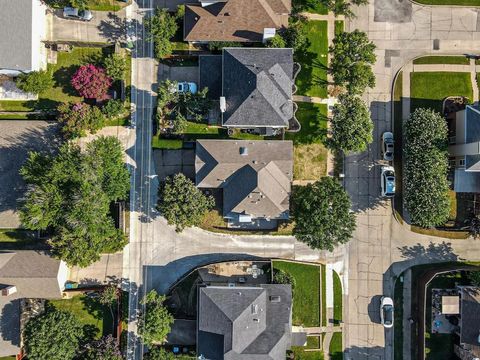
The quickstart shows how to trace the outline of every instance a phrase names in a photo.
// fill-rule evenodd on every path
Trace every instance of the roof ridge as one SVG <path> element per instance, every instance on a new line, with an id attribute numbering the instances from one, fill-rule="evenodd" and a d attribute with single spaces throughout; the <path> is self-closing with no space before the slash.
<path id="1" fill-rule="evenodd" d="M 278 14 L 274 11 L 270 5 L 267 0 L 258 0 L 258 1 L 270 17 L 277 27 L 279 27 L 282 25 Z"/>

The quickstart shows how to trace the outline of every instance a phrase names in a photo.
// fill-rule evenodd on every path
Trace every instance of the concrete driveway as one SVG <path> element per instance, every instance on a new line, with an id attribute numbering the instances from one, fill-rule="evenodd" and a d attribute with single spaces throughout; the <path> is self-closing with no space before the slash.
<path id="1" fill-rule="evenodd" d="M 58 126 L 55 122 L 16 120 L 0 120 L 0 228 L 16 228 L 20 226 L 20 222 L 18 214 L 18 200 L 25 194 L 26 186 L 22 178 L 18 173 L 20 168 L 27 158 L 29 151 L 45 151 L 53 148 L 56 142 L 56 134 L 58 130 Z"/>
<path id="2" fill-rule="evenodd" d="M 126 37 L 126 10 L 122 9 L 121 11 L 115 12 L 92 11 L 94 18 L 90 21 L 80 21 L 63 18 L 62 10 L 56 10 L 54 14 L 49 14 L 47 19 L 49 27 L 49 41 L 69 41 L 111 43 L 118 41 L 125 41 Z"/>

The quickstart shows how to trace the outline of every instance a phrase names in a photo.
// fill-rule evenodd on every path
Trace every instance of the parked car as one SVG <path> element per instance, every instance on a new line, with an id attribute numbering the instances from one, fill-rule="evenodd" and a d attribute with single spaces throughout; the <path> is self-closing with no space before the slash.
<path id="1" fill-rule="evenodd" d="M 84 21 L 90 21 L 93 19 L 93 15 L 91 11 L 89 10 L 81 10 L 77 8 L 69 7 L 65 7 L 63 10 L 63 14 L 64 18 L 70 19 L 74 19 Z"/>
<path id="2" fill-rule="evenodd" d="M 383 166 L 381 169 L 381 188 L 382 196 L 385 197 L 393 197 L 395 194 L 395 172 L 393 167 L 391 166 Z"/>
<path id="3" fill-rule="evenodd" d="M 174 85 L 171 89 L 172 92 L 185 93 L 189 92 L 193 94 L 195 94 L 197 91 L 197 87 L 196 83 L 192 82 L 178 82 L 175 87 Z"/>
<path id="4" fill-rule="evenodd" d="M 393 327 L 394 305 L 393 300 L 389 297 L 383 296 L 381 299 L 380 312 L 380 316 L 382 325 L 386 328 L 390 328 Z"/>
<path id="5" fill-rule="evenodd" d="M 382 151 L 384 160 L 389 161 L 393 161 L 394 149 L 394 142 L 393 133 L 389 132 L 385 132 L 382 136 Z"/>

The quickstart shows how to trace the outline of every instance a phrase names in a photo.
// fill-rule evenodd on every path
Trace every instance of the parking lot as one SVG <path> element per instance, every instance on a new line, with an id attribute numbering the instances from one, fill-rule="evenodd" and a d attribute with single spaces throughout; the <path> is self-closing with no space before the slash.
<path id="1" fill-rule="evenodd" d="M 19 169 L 26 160 L 29 151 L 46 151 L 52 149 L 57 141 L 56 135 L 58 128 L 57 124 L 52 122 L 40 121 L 12 120 L 0 120 L 0 228 L 14 228 L 19 227 L 20 223 L 18 212 L 18 201 L 24 195 L 26 188 L 25 184 L 22 178 L 19 174 Z"/>

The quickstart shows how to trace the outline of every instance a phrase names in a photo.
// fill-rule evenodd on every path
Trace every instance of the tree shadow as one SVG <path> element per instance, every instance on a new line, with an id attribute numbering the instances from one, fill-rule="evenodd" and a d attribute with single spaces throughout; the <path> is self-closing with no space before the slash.
<path id="1" fill-rule="evenodd" d="M 126 34 L 127 26 L 126 19 L 121 17 L 117 15 L 117 13 L 110 12 L 107 16 L 108 16 L 108 20 L 102 20 L 98 26 L 98 28 L 100 35 L 108 40 L 108 41 L 113 43 L 118 42 L 125 42 L 126 38 Z"/>
<path id="2" fill-rule="evenodd" d="M 416 245 L 399 247 L 398 249 L 401 253 L 401 256 L 406 259 L 413 259 L 417 262 L 435 262 L 458 261 L 463 260 L 456 255 L 453 250 L 451 243 L 442 242 L 438 244 L 431 242 L 426 247 L 418 242 Z"/>

